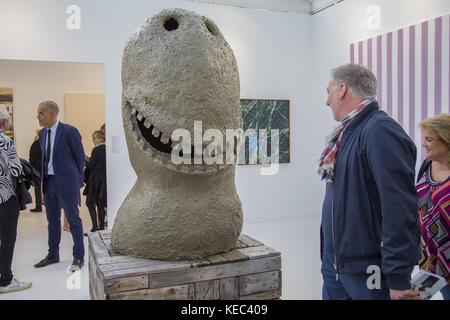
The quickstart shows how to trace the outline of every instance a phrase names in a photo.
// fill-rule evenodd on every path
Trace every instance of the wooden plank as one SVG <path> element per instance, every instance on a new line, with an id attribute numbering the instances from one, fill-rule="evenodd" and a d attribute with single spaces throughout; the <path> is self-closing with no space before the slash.
<path id="1" fill-rule="evenodd" d="M 100 237 L 99 233 L 95 232 L 96 233 L 89 233 L 88 236 L 89 245 L 94 255 L 93 254 L 96 263 L 97 263 L 97 259 L 106 257 L 110 257 L 110 255 L 105 245 Z"/>
<path id="2" fill-rule="evenodd" d="M 97 300 L 96 291 L 96 285 L 97 283 L 96 278 L 96 274 L 94 258 L 92 255 L 89 255 L 88 260 L 89 281 L 89 289 L 90 295 L 92 300 Z"/>
<path id="3" fill-rule="evenodd" d="M 228 263 L 228 261 L 222 254 L 218 254 L 216 255 L 210 256 L 205 259 L 209 261 L 210 261 L 212 266 L 213 265 L 227 263 Z"/>
<path id="4" fill-rule="evenodd" d="M 196 300 L 213 300 L 214 298 L 214 281 L 210 280 L 212 281 L 202 281 L 195 283 L 195 288 Z"/>
<path id="5" fill-rule="evenodd" d="M 263 245 L 261 246 L 251 247 L 239 249 L 235 249 L 238 251 L 247 256 L 251 260 L 264 258 L 268 257 L 279 256 L 282 254 L 280 252 L 267 246 Z"/>
<path id="6" fill-rule="evenodd" d="M 97 232 L 101 235 L 100 236 L 103 240 L 106 239 L 111 239 L 111 236 L 112 230 L 101 230 Z"/>
<path id="7" fill-rule="evenodd" d="M 103 241 L 111 257 L 117 257 L 122 256 L 122 255 L 116 252 L 112 249 L 111 240 L 111 238 L 105 238 L 107 239 L 103 239 Z"/>
<path id="8" fill-rule="evenodd" d="M 219 300 L 220 298 L 220 280 L 214 280 L 214 300 Z"/>
<path id="9" fill-rule="evenodd" d="M 239 238 L 239 240 L 245 243 L 248 247 L 259 246 L 263 245 L 263 243 L 254 239 L 247 235 L 243 234 L 241 234 Z"/>
<path id="10" fill-rule="evenodd" d="M 197 268 L 209 265 L 211 265 L 211 261 L 210 261 L 206 259 L 201 259 L 197 260 L 194 260 L 190 261 L 192 268 Z"/>
<path id="11" fill-rule="evenodd" d="M 189 297 L 189 285 L 183 285 L 179 286 L 169 287 L 164 288 L 154 289 L 147 289 L 132 291 L 108 294 L 107 299 L 112 300 L 187 300 Z"/>
<path id="12" fill-rule="evenodd" d="M 99 267 L 105 279 L 109 279 L 121 277 L 126 276 L 130 276 L 146 274 L 161 273 L 170 273 L 176 271 L 191 269 L 191 263 L 184 261 L 176 261 L 168 262 L 170 261 L 150 260 L 145 260 L 144 262 L 139 262 L 138 266 L 136 262 L 128 262 L 120 263 L 109 265 L 102 265 Z M 182 284 L 181 282 L 176 284 Z"/>
<path id="13" fill-rule="evenodd" d="M 244 296 L 239 297 L 240 300 L 270 300 L 279 299 L 281 296 L 281 290 L 279 289 L 275 290 L 274 290 L 263 292 L 258 293 L 250 295 Z"/>
<path id="14" fill-rule="evenodd" d="M 248 245 L 240 240 L 241 239 L 238 239 L 236 245 L 236 247 L 237 249 L 244 248 L 248 247 Z"/>
<path id="15" fill-rule="evenodd" d="M 91 286 L 91 282 L 90 280 L 89 287 L 89 292 L 91 300 L 97 300 L 94 291 L 95 293 L 95 291 L 92 285 Z"/>
<path id="16" fill-rule="evenodd" d="M 248 256 L 241 252 L 235 249 L 226 253 L 222 254 L 224 258 L 226 258 L 230 263 L 248 260 L 249 259 Z"/>
<path id="17" fill-rule="evenodd" d="M 220 299 L 223 300 L 235 300 L 239 298 L 239 292 L 238 277 L 234 277 L 230 278 L 220 279 Z"/>
<path id="18" fill-rule="evenodd" d="M 109 257 L 101 258 L 97 259 L 98 264 L 101 265 L 108 264 L 112 264 L 124 262 L 130 262 L 138 260 L 137 258 L 129 256 L 111 256 L 113 257 Z"/>
<path id="19" fill-rule="evenodd" d="M 176 285 L 201 281 L 211 280 L 234 277 L 248 274 L 265 272 L 269 271 L 278 270 L 281 268 L 281 257 L 278 256 L 255 260 L 251 260 L 234 263 L 198 268 L 193 268 L 186 270 L 172 272 L 158 273 L 153 274 L 149 276 L 150 288 L 156 288 Z M 107 276 L 105 272 L 105 277 Z"/>
<path id="20" fill-rule="evenodd" d="M 89 250 L 88 258 L 89 280 L 90 293 L 93 300 L 104 300 L 105 298 L 103 287 L 103 279 L 96 265 L 94 256 Z"/>
<path id="21" fill-rule="evenodd" d="M 191 283 L 190 285 L 189 283 L 189 287 L 188 300 L 194 300 L 196 299 L 195 292 L 195 284 Z"/>
<path id="22" fill-rule="evenodd" d="M 98 268 L 97 267 L 96 280 L 96 291 L 97 299 L 100 300 L 105 300 L 106 298 L 106 296 L 104 290 L 104 280 L 103 276 Z"/>
<path id="23" fill-rule="evenodd" d="M 282 294 L 282 272 L 283 271 L 279 270 L 279 287 L 280 297 Z"/>
<path id="24" fill-rule="evenodd" d="M 247 275 L 239 277 L 239 291 L 241 296 L 254 294 L 255 293 L 267 291 L 274 290 L 279 288 L 279 271 L 270 271 L 272 272 L 267 272 L 256 274 Z"/>
<path id="25" fill-rule="evenodd" d="M 125 277 L 120 278 L 105 280 L 104 285 L 104 289 L 105 293 L 109 293 L 127 291 L 142 289 L 148 288 L 148 275 L 143 275 L 139 276 Z"/>
<path id="26" fill-rule="evenodd" d="M 102 239 L 105 245 L 109 252 L 113 251 L 112 250 L 111 245 L 111 239 Z"/>

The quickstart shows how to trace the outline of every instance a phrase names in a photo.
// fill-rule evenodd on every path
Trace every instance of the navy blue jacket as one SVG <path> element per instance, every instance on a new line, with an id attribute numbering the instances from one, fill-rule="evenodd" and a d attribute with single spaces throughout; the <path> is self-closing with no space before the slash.
<path id="1" fill-rule="evenodd" d="M 378 103 L 374 101 L 365 108 L 351 123 L 345 131 L 336 156 L 334 190 L 331 201 L 331 219 L 325 220 L 332 225 L 322 225 L 322 229 L 332 230 L 332 244 L 336 259 L 337 273 L 361 274 L 366 273 L 369 266 L 374 265 L 380 267 L 390 289 L 404 290 L 410 288 L 410 274 L 420 255 L 420 225 L 418 220 L 417 205 L 418 200 L 415 187 L 416 146 L 399 124 L 378 108 Z M 322 232 L 321 234 L 322 243 L 321 247 L 322 253 L 324 248 Z"/>
<path id="2" fill-rule="evenodd" d="M 55 192 L 66 193 L 79 192 L 80 188 L 84 185 L 84 178 L 83 174 L 85 162 L 85 154 L 81 140 L 81 136 L 76 128 L 70 125 L 60 122 L 57 129 L 53 149 L 53 162 L 54 176 L 52 185 L 50 191 L 46 185 L 46 180 L 43 173 L 44 166 L 43 162 L 45 157 L 45 148 L 47 137 L 47 128 L 43 128 L 39 133 L 39 138 L 42 155 L 42 166 L 41 175 L 43 179 L 43 189 L 44 193 L 49 192 Z"/>

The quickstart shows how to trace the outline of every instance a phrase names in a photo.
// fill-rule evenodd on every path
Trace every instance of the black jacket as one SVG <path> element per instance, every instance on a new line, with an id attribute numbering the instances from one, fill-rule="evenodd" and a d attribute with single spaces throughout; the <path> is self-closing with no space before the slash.
<path id="1" fill-rule="evenodd" d="M 86 166 L 84 172 L 84 181 L 86 185 L 83 194 L 89 197 L 100 199 L 107 199 L 106 174 L 106 146 L 103 144 L 95 146 L 92 151 L 90 160 L 86 162 Z"/>
<path id="2" fill-rule="evenodd" d="M 16 197 L 18 202 L 19 202 L 20 210 L 26 210 L 26 205 L 32 202 L 32 198 L 28 191 L 30 186 L 39 187 L 40 185 L 40 173 L 29 164 L 25 159 L 19 158 L 23 169 L 21 174 L 17 177 L 13 177 L 15 188 Z"/>
<path id="3" fill-rule="evenodd" d="M 42 152 L 41 154 L 39 139 L 34 141 L 30 148 L 29 155 L 29 162 L 33 168 L 34 168 L 39 172 L 41 172 Z"/>

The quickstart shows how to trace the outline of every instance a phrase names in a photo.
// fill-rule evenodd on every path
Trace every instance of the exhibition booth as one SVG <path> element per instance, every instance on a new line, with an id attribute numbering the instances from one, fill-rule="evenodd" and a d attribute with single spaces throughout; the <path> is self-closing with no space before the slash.
<path id="1" fill-rule="evenodd" d="M 179 0 L 129 1 L 4 0 L 0 2 L 0 89 L 11 89 L 14 140 L 20 157 L 27 160 L 37 127 L 36 112 L 38 104 L 45 100 L 54 100 L 61 108 L 60 121 L 75 124 L 81 131 L 86 155 L 92 151 L 91 132 L 106 123 L 107 205 L 108 231 L 112 230 L 120 209 L 138 177 L 131 163 L 122 113 L 122 72 L 124 49 L 132 33 L 149 18 L 165 9 L 178 8 L 195 12 L 212 20 L 228 43 L 236 59 L 244 129 L 279 129 L 280 161 L 273 167 L 261 163 L 251 151 L 260 148 L 263 140 L 249 137 L 246 147 L 250 150 L 243 161 L 236 165 L 234 183 L 242 205 L 242 233 L 253 247 L 255 241 L 268 247 L 265 258 L 281 255 L 281 275 L 265 274 L 257 280 L 266 281 L 280 292 L 272 298 L 293 299 L 321 299 L 322 282 L 320 252 L 320 229 L 322 204 L 325 187 L 317 173 L 318 160 L 325 144 L 325 138 L 335 123 L 326 102 L 326 90 L 332 68 L 351 62 L 367 66 L 377 76 L 379 88 L 377 99 L 382 109 L 398 122 L 416 144 L 418 152 L 417 169 L 424 159 L 418 123 L 425 118 L 450 111 L 450 2 L 446 0 L 343 0 L 313 15 Z M 47 270 L 37 270 L 32 267 L 47 250 L 45 213 L 31 215 L 29 211 L 21 211 L 13 270 L 20 277 L 33 282 L 33 287 L 29 290 L 0 297 L 7 299 L 92 299 L 88 262 L 77 277 L 65 271 L 71 260 L 71 234 L 63 234 L 61 251 L 62 266 L 53 266 Z M 90 229 L 89 215 L 81 209 L 85 232 Z M 269 120 L 264 117 L 269 113 L 274 116 Z M 110 236 L 106 233 L 106 247 Z M 85 247 L 90 247 L 86 236 Z"/>

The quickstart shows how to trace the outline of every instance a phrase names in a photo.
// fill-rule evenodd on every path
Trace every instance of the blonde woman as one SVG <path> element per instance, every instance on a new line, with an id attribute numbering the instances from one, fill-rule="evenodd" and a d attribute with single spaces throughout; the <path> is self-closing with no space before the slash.
<path id="1" fill-rule="evenodd" d="M 419 263 L 420 268 L 424 270 L 444 277 L 447 281 L 447 286 L 441 290 L 444 300 L 450 300 L 450 263 L 449 259 L 450 253 L 450 114 L 442 114 L 422 121 L 419 125 L 423 133 L 423 141 L 422 145 L 425 149 L 427 159 L 423 163 L 418 176 L 418 183 L 416 187 L 418 193 L 419 201 L 418 209 L 422 233 L 421 245 L 422 247 L 422 257 Z"/>

